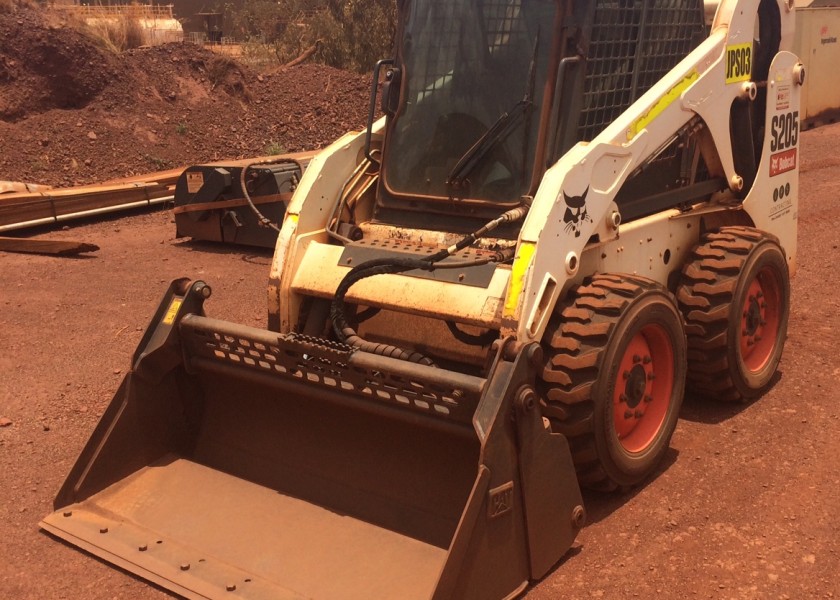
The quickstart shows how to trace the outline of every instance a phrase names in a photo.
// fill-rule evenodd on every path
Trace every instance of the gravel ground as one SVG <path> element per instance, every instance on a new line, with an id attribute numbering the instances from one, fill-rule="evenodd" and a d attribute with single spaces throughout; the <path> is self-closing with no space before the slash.
<path id="1" fill-rule="evenodd" d="M 666 461 L 653 480 L 625 495 L 586 496 L 590 520 L 564 562 L 526 593 L 528 599 L 571 598 L 832 598 L 840 595 L 840 516 L 838 457 L 840 453 L 840 316 L 839 235 L 832 217 L 840 212 L 840 126 L 830 126 L 802 134 L 802 185 L 799 212 L 799 270 L 793 281 L 793 306 L 787 344 L 776 384 L 761 400 L 731 407 L 688 397 Z M 165 210 L 47 232 L 47 239 L 66 238 L 98 244 L 102 249 L 92 257 L 74 259 L 0 253 L 0 417 L 10 422 L 0 428 L 0 596 L 7 598 L 160 599 L 168 594 L 39 533 L 37 522 L 51 510 L 51 501 L 128 367 L 130 357 L 169 280 L 182 275 L 208 280 L 216 292 L 207 305 L 210 316 L 255 326 L 265 326 L 265 291 L 270 255 L 176 240 L 171 213 Z"/>

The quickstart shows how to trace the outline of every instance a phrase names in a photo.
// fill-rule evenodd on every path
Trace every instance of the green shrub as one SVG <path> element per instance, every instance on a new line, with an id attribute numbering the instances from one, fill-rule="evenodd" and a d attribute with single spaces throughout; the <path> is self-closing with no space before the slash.
<path id="1" fill-rule="evenodd" d="M 286 153 L 286 148 L 281 143 L 270 140 L 265 146 L 263 150 L 263 156 L 274 156 L 284 154 Z"/>
<path id="2" fill-rule="evenodd" d="M 314 59 L 330 66 L 367 73 L 378 59 L 391 56 L 396 18 L 396 0 L 245 0 L 241 7 L 228 2 L 224 7 L 224 23 L 228 34 L 247 43 L 243 47 L 243 56 L 252 62 L 286 64 L 317 44 Z"/>

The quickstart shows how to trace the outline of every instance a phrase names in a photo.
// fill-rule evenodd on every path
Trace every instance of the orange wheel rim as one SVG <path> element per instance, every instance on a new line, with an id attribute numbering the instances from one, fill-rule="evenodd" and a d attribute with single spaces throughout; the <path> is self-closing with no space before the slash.
<path id="1" fill-rule="evenodd" d="M 662 326 L 650 324 L 644 327 L 630 340 L 621 359 L 613 396 L 613 419 L 616 436 L 624 450 L 630 453 L 638 453 L 644 451 L 653 443 L 663 426 L 673 396 L 674 380 L 674 358 L 672 342 Z"/>
<path id="2" fill-rule="evenodd" d="M 765 266 L 750 283 L 743 305 L 740 323 L 740 339 L 739 348 L 742 362 L 748 372 L 757 373 L 766 367 L 773 355 L 776 346 L 781 316 L 781 294 L 779 282 L 771 268 Z"/>

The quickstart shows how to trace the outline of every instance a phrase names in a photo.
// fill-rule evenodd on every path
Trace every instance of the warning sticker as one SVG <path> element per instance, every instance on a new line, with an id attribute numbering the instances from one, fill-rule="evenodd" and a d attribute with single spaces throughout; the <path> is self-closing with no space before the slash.
<path id="1" fill-rule="evenodd" d="M 752 55 L 752 43 L 747 43 L 728 46 L 726 50 L 725 77 L 727 84 L 735 83 L 743 81 L 747 81 L 751 79 Z"/>
<path id="2" fill-rule="evenodd" d="M 788 85 L 781 85 L 777 87 L 776 111 L 786 110 L 790 108 L 791 91 L 791 87 Z"/>
<path id="3" fill-rule="evenodd" d="M 203 173 L 199 171 L 199 172 L 186 172 L 187 183 L 187 187 L 188 193 L 193 194 L 197 193 L 200 190 L 204 183 Z"/>
<path id="4" fill-rule="evenodd" d="M 184 299 L 175 297 L 171 302 L 163 319 L 163 323 L 167 325 L 171 325 L 174 321 Z"/>

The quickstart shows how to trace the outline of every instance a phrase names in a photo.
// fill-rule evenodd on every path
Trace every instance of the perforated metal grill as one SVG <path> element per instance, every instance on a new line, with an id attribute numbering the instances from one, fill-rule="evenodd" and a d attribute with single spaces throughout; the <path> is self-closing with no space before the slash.
<path id="1" fill-rule="evenodd" d="M 488 49 L 491 54 L 497 49 L 511 43 L 512 39 L 518 36 L 524 36 L 526 33 L 523 21 L 520 17 L 521 0 L 497 2 L 487 1 L 483 3 L 482 8 L 485 21 Z"/>
<path id="2" fill-rule="evenodd" d="M 357 396 L 444 418 L 470 423 L 480 395 L 470 390 L 431 383 L 420 378 L 407 378 L 399 375 L 354 364 L 352 357 L 356 350 L 343 344 L 296 334 L 283 335 L 242 327 L 237 331 L 223 331 L 212 326 L 216 321 L 199 317 L 191 317 L 181 323 L 180 332 L 183 345 L 188 355 L 230 366 L 244 368 L 274 377 L 298 380 Z"/>
<path id="3" fill-rule="evenodd" d="M 475 16 L 461 3 L 444 0 L 426 2 L 431 9 L 427 14 L 434 19 L 435 44 L 425 50 L 422 76 L 412 75 L 418 85 L 417 102 L 436 91 L 450 87 L 455 64 L 459 69 L 480 73 L 485 70 L 485 55 L 475 49 L 464 48 L 464 39 L 485 39 L 488 54 L 492 55 L 500 48 L 521 42 L 528 35 L 521 14 L 522 0 L 487 0 L 478 3 L 484 23 L 477 23 Z M 480 33 L 465 30 L 480 27 Z"/>
<path id="4" fill-rule="evenodd" d="M 588 141 L 594 138 L 608 125 L 692 50 L 702 38 L 705 32 L 703 1 L 697 0 L 596 0 L 589 45 L 582 108 L 578 128 L 578 139 Z"/>

